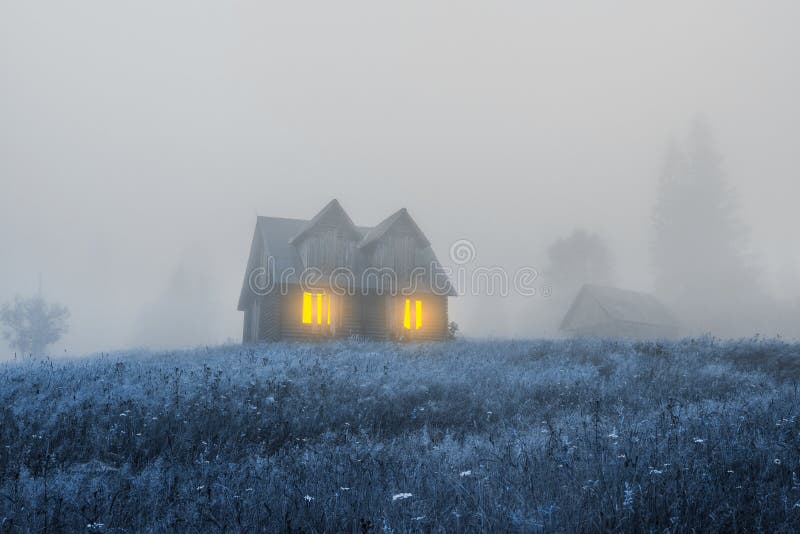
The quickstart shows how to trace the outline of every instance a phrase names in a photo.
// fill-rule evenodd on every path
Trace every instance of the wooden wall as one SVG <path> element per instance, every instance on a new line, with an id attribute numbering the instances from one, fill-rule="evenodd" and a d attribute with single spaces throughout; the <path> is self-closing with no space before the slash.
<path id="1" fill-rule="evenodd" d="M 285 339 L 303 339 L 312 337 L 315 331 L 313 325 L 302 324 L 302 287 L 293 285 L 289 287 L 287 294 L 281 296 L 280 311 L 280 327 L 281 337 Z"/>
<path id="2" fill-rule="evenodd" d="M 251 316 L 251 312 L 249 308 L 244 310 L 243 327 L 242 341 L 245 345 L 253 342 L 250 335 L 251 329 L 251 323 L 252 321 Z"/>
<path id="3" fill-rule="evenodd" d="M 361 295 L 358 297 L 361 302 L 361 334 L 365 337 L 378 340 L 386 340 L 389 334 L 387 327 L 387 305 L 385 296 L 372 293 L 374 294 Z"/>
<path id="4" fill-rule="evenodd" d="M 329 294 L 331 301 L 331 325 L 302 324 L 302 297 L 303 291 L 300 286 L 290 286 L 287 294 L 282 296 L 279 303 L 280 325 L 280 337 L 287 339 L 313 339 L 323 337 L 344 337 L 361 334 L 361 300 L 355 296 Z"/>
<path id="5" fill-rule="evenodd" d="M 304 268 L 318 268 L 324 273 L 328 273 L 337 268 L 349 268 L 355 272 L 355 260 L 357 251 L 355 239 L 338 228 L 330 227 L 320 227 L 303 237 L 301 242 L 296 245 Z"/>
<path id="6" fill-rule="evenodd" d="M 260 303 L 257 297 L 251 301 L 250 307 L 249 320 L 247 324 L 249 342 L 253 343 L 258 342 L 258 335 L 260 312 Z"/>
<path id="7" fill-rule="evenodd" d="M 339 321 L 336 334 L 346 337 L 357 335 L 362 335 L 362 299 L 357 295 L 345 295 L 343 296 L 338 296 L 334 302 L 338 302 L 339 315 L 338 317 Z"/>
<path id="8" fill-rule="evenodd" d="M 405 329 L 403 323 L 406 296 L 393 296 L 376 294 L 344 296 L 331 295 L 332 325 L 302 324 L 302 290 L 300 286 L 290 286 L 286 295 L 276 292 L 256 298 L 244 315 L 243 343 L 249 343 L 293 339 L 302 340 L 359 335 L 373 340 L 411 340 L 424 341 L 445 339 L 447 334 L 448 316 L 448 304 L 447 297 L 424 293 L 419 293 L 409 296 L 413 310 L 415 299 L 423 302 L 423 326 L 419 329 Z"/>
<path id="9" fill-rule="evenodd" d="M 441 340 L 446 339 L 448 319 L 447 297 L 424 293 L 418 293 L 407 297 L 402 295 L 394 296 L 373 294 L 362 297 L 362 332 L 365 337 L 381 340 L 391 339 L 402 340 Z M 422 300 L 423 322 L 421 329 L 417 329 L 412 321 L 412 329 L 406 329 L 403 324 L 406 297 L 410 299 L 413 310 L 416 300 Z"/>
<path id="10" fill-rule="evenodd" d="M 268 294 L 260 297 L 260 307 L 258 333 L 258 341 L 275 341 L 281 338 L 280 321 L 280 296 L 279 291 L 275 290 Z"/>
<path id="11" fill-rule="evenodd" d="M 402 295 L 389 300 L 392 317 L 389 322 L 391 337 L 396 339 L 424 341 L 441 340 L 446 339 L 448 319 L 447 297 L 428 293 L 417 293 L 407 297 Z M 422 300 L 422 316 L 423 320 L 421 329 L 416 329 L 413 320 L 410 329 L 406 329 L 403 324 L 406 297 L 411 300 L 411 309 L 414 309 L 416 300 Z"/>
<path id="12" fill-rule="evenodd" d="M 407 280 L 414 268 L 418 266 L 427 267 L 421 260 L 425 255 L 421 253 L 424 248 L 421 244 L 415 229 L 408 221 L 397 221 L 379 240 L 368 246 L 365 252 L 367 256 L 367 265 L 377 268 L 386 268 L 393 269 L 400 280 Z"/>
<path id="13" fill-rule="evenodd" d="M 368 264 L 373 267 L 381 269 L 386 268 L 392 269 L 397 275 L 399 280 L 406 280 L 417 265 L 417 251 L 419 247 L 416 238 L 409 236 L 401 236 L 382 239 L 372 246 L 368 255 Z"/>

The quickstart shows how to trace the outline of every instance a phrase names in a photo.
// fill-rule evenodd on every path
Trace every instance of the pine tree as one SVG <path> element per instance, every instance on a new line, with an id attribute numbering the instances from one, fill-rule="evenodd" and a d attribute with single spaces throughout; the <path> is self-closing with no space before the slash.
<path id="1" fill-rule="evenodd" d="M 668 149 L 661 176 L 653 220 L 653 258 L 657 293 L 692 324 L 688 325 L 698 330 L 727 335 L 741 329 L 748 313 L 748 306 L 757 292 L 755 274 L 746 261 L 747 231 L 739 218 L 735 195 L 726 180 L 718 153 L 714 149 L 710 128 L 702 121 L 696 120 L 683 147 L 676 143 Z"/>

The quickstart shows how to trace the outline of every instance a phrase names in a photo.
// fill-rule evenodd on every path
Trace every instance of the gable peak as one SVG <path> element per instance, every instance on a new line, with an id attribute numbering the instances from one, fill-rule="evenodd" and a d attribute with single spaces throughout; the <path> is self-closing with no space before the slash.
<path id="1" fill-rule="evenodd" d="M 355 238 L 360 236 L 352 220 L 341 205 L 338 200 L 334 198 L 329 202 L 295 235 L 289 239 L 289 244 L 294 244 L 315 227 L 323 222 L 335 221 L 336 225 L 341 227 L 352 234 Z"/>

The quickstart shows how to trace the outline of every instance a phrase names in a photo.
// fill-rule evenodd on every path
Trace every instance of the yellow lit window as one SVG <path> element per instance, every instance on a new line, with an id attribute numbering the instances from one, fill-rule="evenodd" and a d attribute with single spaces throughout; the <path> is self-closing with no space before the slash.
<path id="1" fill-rule="evenodd" d="M 304 324 L 331 325 L 331 301 L 330 296 L 324 293 L 318 293 L 304 292 L 302 303 L 302 323 Z"/>
<path id="2" fill-rule="evenodd" d="M 302 322 L 305 324 L 310 324 L 312 321 L 312 294 L 308 292 L 303 292 L 302 318 Z"/>
<path id="3" fill-rule="evenodd" d="M 414 329 L 418 329 L 422 327 L 422 300 L 415 300 L 413 312 L 413 317 Z M 405 305 L 403 323 L 404 329 L 412 329 L 412 312 L 411 299 L 405 299 Z"/>

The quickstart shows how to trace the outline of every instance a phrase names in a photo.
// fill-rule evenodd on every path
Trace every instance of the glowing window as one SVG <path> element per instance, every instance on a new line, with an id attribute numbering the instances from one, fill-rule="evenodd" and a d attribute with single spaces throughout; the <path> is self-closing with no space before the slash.
<path id="1" fill-rule="evenodd" d="M 413 317 L 414 329 L 418 329 L 422 327 L 422 300 L 415 300 L 413 312 Z M 412 312 L 411 299 L 405 299 L 405 305 L 403 323 L 404 329 L 412 329 Z"/>
<path id="2" fill-rule="evenodd" d="M 331 325 L 331 301 L 330 296 L 324 293 L 318 293 L 304 292 L 302 303 L 302 323 L 304 324 Z"/>
<path id="3" fill-rule="evenodd" d="M 312 294 L 308 292 L 303 292 L 302 318 L 302 322 L 305 324 L 310 324 L 312 321 Z"/>

